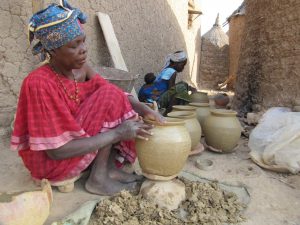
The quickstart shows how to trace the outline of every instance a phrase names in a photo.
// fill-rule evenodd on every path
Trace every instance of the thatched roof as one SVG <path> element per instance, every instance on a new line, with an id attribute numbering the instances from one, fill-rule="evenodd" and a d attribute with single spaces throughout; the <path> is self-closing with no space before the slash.
<path id="1" fill-rule="evenodd" d="M 228 36 L 227 35 L 223 30 L 219 22 L 219 14 L 218 14 L 214 25 L 213 26 L 208 32 L 204 34 L 202 38 L 209 41 L 213 44 L 221 48 L 222 47 L 229 44 Z"/>
<path id="2" fill-rule="evenodd" d="M 245 15 L 245 1 L 227 18 L 228 23 L 229 22 L 231 18 L 237 16 L 241 15 Z"/>

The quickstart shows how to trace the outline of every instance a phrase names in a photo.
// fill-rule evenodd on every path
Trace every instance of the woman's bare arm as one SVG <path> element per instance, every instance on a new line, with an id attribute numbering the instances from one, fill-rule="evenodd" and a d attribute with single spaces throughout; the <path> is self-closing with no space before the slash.
<path id="1" fill-rule="evenodd" d="M 152 128 L 152 126 L 145 124 L 140 121 L 136 120 L 127 120 L 117 127 L 107 132 L 101 133 L 91 137 L 86 137 L 79 139 L 75 139 L 56 149 L 51 149 L 47 150 L 47 154 L 51 159 L 59 160 L 84 155 L 102 148 L 108 145 L 114 144 L 120 141 L 125 140 L 129 140 L 135 138 L 139 135 L 142 136 L 146 136 L 152 134 L 148 130 Z"/>
<path id="2" fill-rule="evenodd" d="M 171 77 L 168 82 L 168 89 L 173 88 L 171 87 L 175 86 L 176 79 L 177 73 L 175 72 Z"/>

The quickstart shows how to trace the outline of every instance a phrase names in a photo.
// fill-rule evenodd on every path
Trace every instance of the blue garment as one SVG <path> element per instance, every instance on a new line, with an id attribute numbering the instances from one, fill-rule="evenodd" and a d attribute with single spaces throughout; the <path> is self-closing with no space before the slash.
<path id="1" fill-rule="evenodd" d="M 87 18 L 79 9 L 73 8 L 64 0 L 62 5 L 52 4 L 45 9 L 40 11 L 33 15 L 30 20 L 29 27 L 29 39 L 31 43 L 35 37 L 37 39 L 40 41 L 33 47 L 33 53 L 34 55 L 45 52 L 45 50 L 50 50 L 58 48 L 66 44 L 74 39 L 78 36 L 85 34 L 80 23 L 85 23 Z"/>
<path id="2" fill-rule="evenodd" d="M 175 69 L 171 68 L 165 68 L 158 74 L 155 81 L 154 80 L 154 85 L 157 91 L 161 94 L 168 90 L 168 87 L 169 81 L 173 75 L 176 71 Z"/>
<path id="3" fill-rule="evenodd" d="M 155 88 L 153 84 L 144 84 L 139 91 L 138 96 L 139 100 L 142 102 L 154 102 L 152 101 L 156 99 L 156 98 L 153 94 L 153 92 L 154 88 Z"/>

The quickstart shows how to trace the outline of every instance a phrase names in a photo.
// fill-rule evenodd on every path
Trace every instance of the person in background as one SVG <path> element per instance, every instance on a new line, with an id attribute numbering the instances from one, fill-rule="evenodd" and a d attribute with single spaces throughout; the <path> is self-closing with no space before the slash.
<path id="1" fill-rule="evenodd" d="M 164 66 L 160 73 L 156 77 L 154 82 L 153 95 L 158 96 L 157 99 L 159 107 L 165 109 L 164 114 L 165 114 L 171 111 L 173 105 L 180 104 L 186 104 L 190 101 L 190 97 L 188 92 L 190 87 L 187 83 L 182 81 L 175 83 L 177 74 L 183 71 L 185 66 L 187 62 L 187 57 L 185 51 L 177 51 L 172 54 L 168 55 Z"/>
<path id="2" fill-rule="evenodd" d="M 144 102 L 151 103 L 155 100 L 157 99 L 154 92 L 153 93 L 154 86 L 154 82 L 156 78 L 157 77 L 153 74 L 155 73 L 148 73 L 144 76 L 144 80 L 145 84 L 141 87 L 139 91 L 138 96 L 139 101 Z"/>
<path id="3" fill-rule="evenodd" d="M 78 9 L 73 8 L 64 0 L 59 4 L 52 4 L 45 9 L 33 15 L 29 24 L 29 34 L 30 42 L 36 39 L 37 43 L 33 47 L 33 54 L 41 54 L 43 60 L 47 55 L 50 62 L 31 72 L 23 81 L 19 97 L 14 128 L 11 139 L 11 148 L 17 150 L 25 166 L 29 171 L 34 180 L 48 179 L 51 183 L 69 180 L 80 176 L 83 171 L 90 169 L 90 174 L 85 185 L 86 190 L 92 193 L 102 195 L 112 195 L 124 189 L 132 190 L 135 186 L 135 181 L 141 178 L 136 175 L 123 172 L 119 167 L 126 162 L 133 163 L 136 157 L 135 144 L 135 138 L 145 139 L 150 133 L 151 126 L 144 124 L 140 117 L 151 119 L 163 123 L 162 116 L 120 89 L 104 79 L 91 68 L 87 62 L 86 36 L 82 26 L 87 17 Z"/>

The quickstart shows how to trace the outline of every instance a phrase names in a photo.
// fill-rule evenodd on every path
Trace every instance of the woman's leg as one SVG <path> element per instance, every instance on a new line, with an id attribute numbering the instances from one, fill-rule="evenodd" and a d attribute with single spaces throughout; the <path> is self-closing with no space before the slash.
<path id="1" fill-rule="evenodd" d="M 122 183 L 129 183 L 141 180 L 143 179 L 143 176 L 141 176 L 134 174 L 127 173 L 121 169 L 116 167 L 115 160 L 115 159 L 117 155 L 117 149 L 112 148 L 111 153 L 109 158 L 109 162 L 108 167 L 109 167 L 109 171 L 108 173 L 110 178 L 121 182 Z"/>
<path id="2" fill-rule="evenodd" d="M 76 117 L 78 122 L 87 133 L 91 136 L 98 134 L 104 128 L 107 130 L 112 129 L 116 126 L 121 123 L 122 120 L 129 119 L 137 114 L 133 113 L 131 114 L 127 113 L 132 111 L 132 109 L 127 97 L 124 93 L 115 87 L 111 85 L 104 85 L 92 94 L 81 106 L 77 113 Z M 107 176 L 107 178 L 126 183 L 135 181 L 140 178 L 133 174 L 128 174 L 121 171 L 117 171 L 117 168 L 113 167 L 114 166 L 115 156 L 116 150 L 113 148 L 109 150 L 108 159 L 105 159 L 106 155 L 103 153 L 108 150 L 100 149 L 96 157 L 93 161 L 93 167 L 102 168 L 106 170 L 102 173 L 98 173 Z M 129 152 L 133 150 L 134 154 L 127 154 L 130 156 L 134 155 L 130 160 L 134 161 L 135 154 L 134 144 L 131 148 L 127 148 Z M 105 166 L 102 161 L 98 167 L 96 162 L 100 160 L 105 161 Z M 92 179 L 87 183 L 92 184 Z M 118 149 L 122 152 L 123 149 Z"/>
<path id="3" fill-rule="evenodd" d="M 126 190 L 132 190 L 135 188 L 136 184 L 137 183 L 133 183 L 125 184 L 113 179 L 109 176 L 109 160 L 112 150 L 112 146 L 110 145 L 98 151 L 98 153 L 94 161 L 92 166 L 90 175 L 85 185 L 86 190 L 90 192 L 91 193 L 101 195 L 112 195 L 125 189 Z"/>

